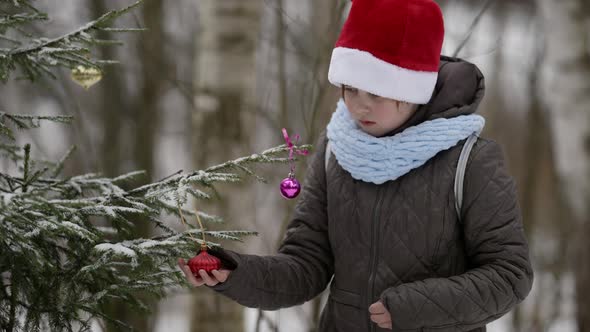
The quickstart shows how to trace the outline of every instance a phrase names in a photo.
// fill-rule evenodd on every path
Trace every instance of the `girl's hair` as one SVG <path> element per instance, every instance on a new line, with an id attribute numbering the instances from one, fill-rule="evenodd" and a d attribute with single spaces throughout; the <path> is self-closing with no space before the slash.
<path id="1" fill-rule="evenodd" d="M 341 96 L 343 101 L 345 101 L 345 86 L 343 83 L 341 86 Z M 397 101 L 396 99 L 396 101 L 398 105 L 398 110 L 399 108 L 399 103 L 410 104 L 412 103 L 410 103 L 402 101 Z M 416 108 L 417 110 L 418 106 L 417 104 L 412 104 L 413 105 L 415 110 Z"/>

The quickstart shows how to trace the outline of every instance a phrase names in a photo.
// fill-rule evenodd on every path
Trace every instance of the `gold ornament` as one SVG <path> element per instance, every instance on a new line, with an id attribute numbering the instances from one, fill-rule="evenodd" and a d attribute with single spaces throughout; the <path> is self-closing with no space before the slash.
<path id="1" fill-rule="evenodd" d="M 72 70 L 71 75 L 72 80 L 83 87 L 87 90 L 93 85 L 100 81 L 102 77 L 102 72 L 98 69 L 90 67 L 85 67 L 81 65 Z"/>

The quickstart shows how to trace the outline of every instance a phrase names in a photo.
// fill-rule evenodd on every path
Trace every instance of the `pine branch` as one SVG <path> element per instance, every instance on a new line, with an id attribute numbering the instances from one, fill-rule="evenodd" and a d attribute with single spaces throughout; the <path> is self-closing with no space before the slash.
<path id="1" fill-rule="evenodd" d="M 258 232 L 252 231 L 205 231 L 206 234 L 213 237 L 226 240 L 230 240 L 242 242 L 244 241 L 240 238 L 243 236 L 258 235 Z"/>
<path id="2" fill-rule="evenodd" d="M 44 75 L 56 78 L 49 68 L 59 66 L 72 69 L 78 66 L 100 69 L 101 65 L 117 63 L 110 60 L 98 60 L 89 58 L 90 50 L 88 46 L 104 44 L 120 44 L 120 41 L 95 39 L 91 34 L 101 30 L 110 29 L 114 32 L 135 32 L 144 30 L 135 28 L 110 28 L 109 25 L 117 18 L 139 6 L 144 0 L 139 0 L 123 9 L 111 11 L 71 32 L 55 38 L 47 38 L 43 37 L 35 39 L 25 46 L 6 50 L 0 48 L 0 81 L 6 82 L 10 72 L 18 66 L 22 69 L 27 79 L 33 81 Z"/>
<path id="3" fill-rule="evenodd" d="M 284 153 L 289 151 L 289 149 L 286 145 L 282 145 L 264 151 L 260 154 L 253 154 L 249 156 L 236 159 L 236 160 L 226 162 L 216 166 L 211 167 L 206 169 L 205 172 L 215 172 L 233 168 L 237 166 L 241 166 L 253 163 L 273 163 L 283 161 L 289 161 L 284 159 L 277 159 L 273 157 Z M 294 150 L 309 150 L 311 147 L 311 145 L 303 145 L 299 146 L 294 146 Z M 295 162 L 298 159 L 294 158 Z"/>
<path id="4" fill-rule="evenodd" d="M 144 175 L 143 171 L 131 172 L 110 179 L 94 172 L 63 179 L 56 178 L 73 149 L 52 167 L 39 168 L 32 158 L 29 145 L 25 145 L 23 156 L 19 156 L 22 176 L 12 176 L 0 173 L 0 205 L 0 250 L 11 260 L 0 259 L 0 271 L 10 271 L 16 262 L 26 262 L 26 277 L 17 283 L 19 297 L 14 314 L 23 318 L 25 330 L 34 330 L 48 321 L 54 330 L 69 330 L 74 322 L 84 323 L 79 312 L 109 321 L 99 306 L 110 299 L 120 299 L 129 306 L 147 311 L 144 301 L 136 294 L 140 290 L 156 297 L 163 297 L 168 287 L 182 283 L 184 279 L 176 269 L 176 260 L 171 258 L 192 256 L 201 245 L 221 247 L 217 240 L 242 241 L 244 236 L 258 235 L 258 232 L 243 230 L 217 231 L 206 230 L 207 223 L 222 223 L 222 219 L 199 210 L 195 212 L 181 209 L 189 194 L 198 199 L 213 199 L 217 184 L 242 181 L 242 175 L 263 179 L 253 171 L 253 164 L 290 162 L 285 156 L 290 150 L 284 145 L 187 174 L 179 171 L 154 183 L 126 191 L 121 186 Z M 130 221 L 129 215 L 140 216 L 152 225 L 162 229 L 165 233 L 149 239 L 131 238 L 136 225 Z M 179 233 L 161 221 L 163 214 L 176 216 L 185 214 L 189 216 L 196 216 L 200 224 L 197 228 L 189 223 L 186 230 Z M 1 125 L 9 121 L 17 127 L 30 128 L 47 118 L 9 117 L 2 115 Z M 5 306 L 8 301 L 0 299 L 0 306 Z M 310 149 L 308 144 L 295 149 Z"/>
<path id="5" fill-rule="evenodd" d="M 236 169 L 243 170 L 246 165 L 256 163 L 282 163 L 289 162 L 289 158 L 275 158 L 279 155 L 289 151 L 289 148 L 283 145 L 263 151 L 261 154 L 253 154 L 249 156 L 240 158 L 210 167 L 203 171 L 201 170 L 193 172 L 187 175 L 181 175 L 173 176 L 164 180 L 139 187 L 132 190 L 127 193 L 129 195 L 136 195 L 150 190 L 154 190 L 161 187 L 165 187 L 177 184 L 183 180 L 190 179 L 197 182 L 205 183 L 209 180 L 217 180 L 221 179 L 229 173 L 218 173 L 228 169 Z M 312 145 L 303 145 L 293 147 L 298 150 L 310 150 Z M 248 174 L 252 174 L 249 170 Z M 294 158 L 295 162 L 298 160 Z"/>
<path id="6" fill-rule="evenodd" d="M 48 16 L 44 13 L 39 12 L 35 12 L 30 14 L 29 13 L 12 15 L 10 16 L 0 16 L 0 34 L 5 33 L 7 29 L 15 26 L 20 25 L 29 24 L 36 21 L 41 21 L 48 20 Z"/>
<path id="7" fill-rule="evenodd" d="M 212 195 L 196 187 L 198 185 L 214 191 L 217 183 L 241 181 L 240 175 L 228 171 L 202 172 L 186 175 L 178 173 L 161 181 L 154 191 L 145 191 L 132 195 L 120 186 L 141 177 L 145 172 L 132 172 L 113 178 L 107 178 L 97 174 L 85 174 L 63 179 L 57 178 L 74 150 L 72 146 L 57 163 L 33 159 L 30 145 L 19 147 L 11 143 L 0 145 L 3 156 L 10 158 L 17 163 L 19 175 L 0 174 L 0 271 L 11 271 L 10 294 L 3 279 L 0 301 L 0 324 L 2 329 L 35 331 L 46 325 L 52 330 L 73 330 L 77 322 L 76 328 L 89 328 L 90 318 L 95 317 L 124 326 L 103 313 L 101 306 L 108 299 L 119 298 L 132 307 L 147 311 L 147 306 L 137 294 L 138 289 L 157 297 L 163 296 L 168 287 L 180 284 L 183 280 L 172 257 L 180 257 L 195 254 L 195 244 L 190 235 L 202 230 L 194 228 L 178 234 L 161 220 L 162 214 L 176 214 L 168 208 L 171 202 L 182 200 L 187 194 L 202 199 L 210 199 Z M 34 80 L 43 75 L 55 77 L 51 70 L 56 66 L 69 67 L 79 66 L 95 67 L 116 63 L 110 59 L 101 60 L 88 58 L 89 48 L 94 45 L 121 45 L 118 40 L 93 38 L 93 34 L 99 31 L 118 32 L 136 32 L 145 30 L 110 27 L 113 20 L 139 5 L 140 1 L 120 10 L 110 12 L 68 34 L 55 38 L 37 38 L 20 28 L 34 21 L 45 20 L 47 16 L 37 10 L 26 0 L 0 0 L 4 4 L 12 5 L 22 13 L 9 16 L 0 14 L 0 33 L 12 28 L 30 40 L 22 41 L 4 36 L 0 37 L 15 48 L 0 48 L 0 80 L 5 81 L 12 70 L 19 68 L 27 78 Z M 16 130 L 37 128 L 46 121 L 69 123 L 73 117 L 16 115 L 0 112 L 0 136 L 15 141 Z M 138 215 L 154 226 L 163 230 L 158 238 L 129 240 L 136 225 L 130 221 L 129 215 Z M 211 238 L 237 240 L 255 231 L 211 232 Z M 222 222 L 221 218 L 199 211 L 197 216 L 207 222 Z M 233 169 L 255 177 L 255 173 L 241 164 Z M 208 246 L 217 246 L 221 244 L 207 241 Z"/>
<path id="8" fill-rule="evenodd" d="M 13 192 L 15 191 L 14 186 L 15 182 L 17 183 L 21 182 L 22 184 L 22 180 L 17 178 L 14 178 L 8 175 L 4 174 L 0 172 L 0 178 L 1 178 L 6 182 L 9 187 L 11 192 Z"/>
<path id="9" fill-rule="evenodd" d="M 47 116 L 25 115 L 7 114 L 9 113 L 0 112 L 0 136 L 4 135 L 5 136 L 14 141 L 15 139 L 13 132 L 6 123 L 9 122 L 14 125 L 17 129 L 21 130 L 26 129 L 39 128 L 41 124 L 41 121 L 49 121 L 59 123 L 64 123 L 69 124 L 73 120 L 73 116 Z"/>
<path id="10" fill-rule="evenodd" d="M 0 40 L 2 40 L 10 42 L 16 45 L 20 45 L 23 44 L 19 41 L 15 39 L 0 35 Z"/>

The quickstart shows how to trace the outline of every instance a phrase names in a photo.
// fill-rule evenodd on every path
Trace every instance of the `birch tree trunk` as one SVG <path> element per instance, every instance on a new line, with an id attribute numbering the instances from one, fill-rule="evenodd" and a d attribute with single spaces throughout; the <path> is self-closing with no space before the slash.
<path id="1" fill-rule="evenodd" d="M 195 103 L 196 111 L 193 115 L 193 158 L 195 166 L 200 169 L 205 166 L 215 164 L 253 152 L 250 143 L 251 136 L 256 134 L 254 128 L 254 117 L 246 108 L 256 104 L 255 96 L 256 86 L 256 71 L 255 58 L 262 4 L 262 0 L 199 0 L 199 15 L 200 31 L 197 43 L 195 70 Z M 240 331 L 244 330 L 243 307 L 203 287 L 196 290 L 191 315 L 191 331 Z M 252 182 L 238 186 L 233 185 L 227 189 L 220 187 L 221 200 L 215 200 L 215 211 L 227 221 L 221 227 L 225 229 L 253 228 L 245 223 L 251 221 L 256 200 L 252 190 Z M 227 247 L 242 252 L 246 251 L 243 245 L 234 248 L 228 242 Z"/>
<path id="2" fill-rule="evenodd" d="M 551 119 L 557 168 L 563 190 L 577 222 L 576 261 L 585 263 L 575 265 L 577 317 L 579 331 L 590 331 L 590 263 L 590 241 L 582 238 L 590 231 L 589 209 L 590 187 L 590 84 L 590 56 L 588 48 L 589 32 L 587 23 L 590 12 L 588 2 L 581 0 L 538 0 L 546 29 L 548 69 L 544 76 L 546 102 L 551 110 Z"/>

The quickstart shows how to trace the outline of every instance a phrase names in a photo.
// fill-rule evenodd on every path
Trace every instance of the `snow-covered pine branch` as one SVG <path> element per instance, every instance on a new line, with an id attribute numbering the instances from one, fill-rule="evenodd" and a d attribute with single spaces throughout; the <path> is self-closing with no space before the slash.
<path id="1" fill-rule="evenodd" d="M 212 231 L 191 225 L 183 232 L 177 233 L 162 221 L 164 215 L 179 217 L 180 213 L 191 218 L 198 216 L 204 224 L 224 222 L 220 217 L 182 207 L 189 195 L 200 200 L 210 200 L 217 184 L 233 183 L 253 174 L 253 164 L 287 162 L 288 149 L 283 146 L 224 163 L 204 170 L 176 174 L 161 181 L 125 191 L 121 185 L 145 174 L 139 170 L 108 179 L 95 172 L 61 179 L 58 174 L 39 175 L 29 151 L 20 161 L 22 174 L 0 174 L 0 257 L 0 270 L 6 286 L 1 289 L 7 296 L 0 296 L 0 307 L 13 308 L 27 317 L 23 326 L 32 327 L 46 319 L 60 317 L 61 329 L 67 329 L 75 325 L 84 328 L 89 316 L 110 320 L 100 309 L 107 301 L 117 298 L 142 311 L 146 307 L 136 291 L 141 290 L 158 297 L 165 295 L 165 288 L 183 283 L 184 279 L 175 266 L 175 258 L 193 256 L 203 242 L 200 236 L 204 231 L 209 247 L 221 246 L 217 241 L 241 241 L 244 236 L 258 235 L 255 231 L 236 230 Z M 146 220 L 162 230 L 159 235 L 145 239 L 129 239 L 136 225 L 129 220 L 132 215 Z M 6 312 L 0 310 L 0 323 L 4 327 L 17 325 Z M 12 294 L 19 300 L 13 302 Z M 243 170 L 248 166 L 249 172 Z"/>
<path id="2" fill-rule="evenodd" d="M 5 40 L 9 39 L 14 46 L 10 48 L 0 48 L 0 81 L 5 82 L 9 77 L 11 72 L 19 67 L 27 79 L 33 81 L 42 76 L 57 77 L 51 72 L 51 67 L 63 67 L 72 69 L 81 66 L 99 69 L 103 65 L 117 63 L 111 60 L 101 60 L 89 58 L 90 52 L 89 47 L 100 44 L 122 44 L 116 40 L 99 40 L 92 35 L 99 30 L 114 32 L 135 32 L 145 30 L 140 28 L 114 28 L 110 26 L 115 19 L 130 11 L 141 4 L 144 0 L 139 0 L 123 9 L 110 11 L 93 21 L 89 22 L 75 30 L 58 37 L 50 38 L 39 36 L 31 40 L 21 41 L 3 36 L 8 29 L 26 23 L 46 19 L 46 15 L 38 11 L 26 1 L 14 1 L 13 4 L 17 9 L 27 11 L 16 15 L 9 16 L 0 20 L 0 37 Z"/>
<path id="3" fill-rule="evenodd" d="M 255 174 L 252 170 L 246 167 L 247 165 L 265 163 L 288 163 L 290 158 L 278 156 L 288 154 L 289 149 L 285 144 L 265 150 L 261 153 L 243 157 L 210 167 L 204 170 L 199 170 L 186 175 L 176 175 L 165 179 L 165 180 L 145 185 L 132 190 L 128 193 L 132 195 L 146 191 L 156 194 L 160 193 L 165 194 L 167 193 L 159 191 L 163 188 L 168 188 L 171 184 L 186 183 L 195 183 L 209 186 L 216 182 L 227 180 L 230 182 L 240 181 L 240 176 L 234 173 L 227 173 L 227 171 L 241 171 L 249 175 Z M 307 150 L 311 149 L 311 145 L 306 144 L 293 147 L 297 150 Z M 255 177 L 259 180 L 264 181 L 261 177 Z M 295 162 L 298 159 L 294 158 Z"/>
<path id="4" fill-rule="evenodd" d="M 19 130 L 36 128 L 40 127 L 42 120 L 61 123 L 71 123 L 74 117 L 68 116 L 42 116 L 26 115 L 8 114 L 0 111 L 0 136 L 5 136 L 13 140 L 15 139 L 13 131 L 8 125 L 13 125 Z"/>

